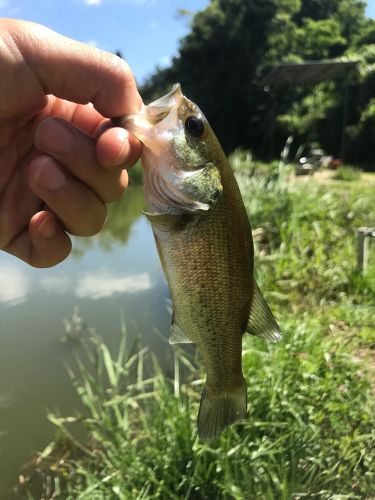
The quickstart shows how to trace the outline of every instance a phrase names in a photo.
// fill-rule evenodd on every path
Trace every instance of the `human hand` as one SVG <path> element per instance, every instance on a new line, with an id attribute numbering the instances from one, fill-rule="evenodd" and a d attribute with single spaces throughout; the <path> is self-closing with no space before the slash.
<path id="1" fill-rule="evenodd" d="M 120 128 L 110 128 L 109 118 L 138 111 L 141 101 L 133 76 L 127 64 L 118 57 L 64 37 L 40 25 L 0 18 L 0 249 L 10 253 L 36 267 L 49 267 L 61 262 L 71 252 L 71 242 L 67 233 L 86 237 L 95 234 L 100 230 L 106 219 L 106 203 L 118 199 L 127 186 L 128 176 L 125 167 L 129 167 L 138 159 L 141 149 L 139 141 Z"/>

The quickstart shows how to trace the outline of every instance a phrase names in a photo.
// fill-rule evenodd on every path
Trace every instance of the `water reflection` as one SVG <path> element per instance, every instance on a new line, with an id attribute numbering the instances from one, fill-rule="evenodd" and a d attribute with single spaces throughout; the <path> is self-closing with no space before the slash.
<path id="1" fill-rule="evenodd" d="M 59 293 L 66 293 L 71 287 L 71 282 L 70 278 L 66 275 L 62 273 L 56 273 L 52 275 L 39 276 L 41 277 L 38 280 L 40 288 L 46 292 Z"/>
<path id="2" fill-rule="evenodd" d="M 156 353 L 161 361 L 166 359 L 170 352 L 166 342 L 155 334 L 155 330 L 168 334 L 170 318 L 166 308 L 168 292 L 157 255 L 150 225 L 140 211 L 143 207 L 143 190 L 132 185 L 121 202 L 111 207 L 108 222 L 99 237 L 74 239 L 74 254 L 63 263 L 51 269 L 33 269 L 8 254 L 0 254 L 0 500 L 12 498 L 8 490 L 16 483 L 21 466 L 30 460 L 33 451 L 43 449 L 51 437 L 52 427 L 46 420 L 47 408 L 58 408 L 64 413 L 73 413 L 78 403 L 66 373 L 65 365 L 74 359 L 74 348 L 60 342 L 64 332 L 63 320 L 70 317 L 77 306 L 84 321 L 102 337 L 112 351 L 118 345 L 121 320 L 125 317 L 130 343 L 138 339 Z"/>
<path id="3" fill-rule="evenodd" d="M 121 294 L 128 293 L 132 294 L 152 288 L 152 283 L 150 275 L 147 273 L 134 274 L 119 276 L 104 270 L 93 273 L 88 273 L 80 278 L 74 291 L 75 295 L 80 298 L 90 298 L 95 300 L 110 296 L 114 294 L 123 293 Z"/>
<path id="4" fill-rule="evenodd" d="M 110 205 L 108 212 L 108 220 L 98 238 L 82 238 L 76 239 L 73 251 L 74 257 L 79 257 L 85 254 L 88 250 L 94 248 L 97 244 L 102 251 L 110 252 L 116 244 L 121 244 L 125 246 L 129 238 L 133 224 L 141 215 L 141 211 L 144 207 L 143 194 L 142 189 L 138 186 L 132 186 L 125 194 L 121 202 Z"/>
<path id="5" fill-rule="evenodd" d="M 21 266 L 16 264 L 2 264 L 0 261 L 0 302 L 8 306 L 14 306 L 25 301 L 30 288 L 30 285 L 26 275 L 24 274 Z"/>

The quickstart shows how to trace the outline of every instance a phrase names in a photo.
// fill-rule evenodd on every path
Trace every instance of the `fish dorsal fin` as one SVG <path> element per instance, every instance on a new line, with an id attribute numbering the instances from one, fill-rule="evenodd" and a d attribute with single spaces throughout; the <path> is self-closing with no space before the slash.
<path id="1" fill-rule="evenodd" d="M 280 332 L 280 329 L 272 313 L 255 280 L 254 281 L 254 291 L 249 319 L 246 331 L 248 333 L 275 342 L 281 340 L 282 336 Z"/>
<path id="2" fill-rule="evenodd" d="M 185 214 L 171 214 L 153 213 L 144 211 L 140 211 L 148 218 L 152 225 L 160 229 L 172 232 L 180 231 L 184 229 L 189 225 L 196 223 L 200 217 L 199 215 Z"/>
<path id="3" fill-rule="evenodd" d="M 170 344 L 185 343 L 192 343 L 192 340 L 189 338 L 178 324 L 176 320 L 175 321 L 175 316 L 173 315 L 171 326 L 170 336 L 169 341 Z"/>

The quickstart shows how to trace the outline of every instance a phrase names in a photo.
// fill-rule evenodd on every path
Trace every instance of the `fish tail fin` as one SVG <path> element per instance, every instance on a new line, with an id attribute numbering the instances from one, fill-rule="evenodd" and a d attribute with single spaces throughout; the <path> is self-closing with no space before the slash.
<path id="1" fill-rule="evenodd" d="M 224 391 L 213 394 L 205 384 L 202 393 L 200 407 L 198 417 L 198 432 L 199 436 L 202 441 L 207 441 L 212 439 L 219 435 L 225 427 L 233 423 L 238 420 L 245 418 L 247 413 L 247 395 L 245 381 L 241 385 L 234 389 L 229 391 Z"/>

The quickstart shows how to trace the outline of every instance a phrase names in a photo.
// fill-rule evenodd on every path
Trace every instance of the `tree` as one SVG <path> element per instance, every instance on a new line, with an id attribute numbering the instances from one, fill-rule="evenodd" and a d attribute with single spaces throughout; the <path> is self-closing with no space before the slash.
<path id="1" fill-rule="evenodd" d="M 333 82 L 318 85 L 313 92 L 311 87 L 292 87 L 268 91 L 259 85 L 268 67 L 285 62 L 339 58 L 360 60 L 359 71 L 348 83 L 348 126 L 345 132 L 352 161 L 369 161 L 372 154 L 369 138 L 374 134 L 374 87 L 375 21 L 365 18 L 365 2 L 358 0 L 212 0 L 208 7 L 194 16 L 191 22 L 191 32 L 181 40 L 179 51 L 169 68 L 159 70 L 147 81 L 142 90 L 146 100 L 162 95 L 176 82 L 180 82 L 186 95 L 200 105 L 213 127 L 226 151 L 230 151 L 238 146 L 249 148 L 258 156 L 268 157 L 271 147 L 265 148 L 269 135 L 275 139 L 274 153 L 280 151 L 287 136 L 292 132 L 300 142 L 309 138 L 314 130 L 316 139 L 330 152 L 338 155 L 340 150 L 345 92 L 345 83 Z"/>
<path id="2" fill-rule="evenodd" d="M 179 55 L 173 60 L 171 68 L 159 72 L 143 87 L 143 94 L 148 98 L 165 91 L 166 87 L 179 80 L 185 94 L 202 107 L 224 147 L 228 152 L 240 144 L 249 144 L 258 141 L 260 109 L 264 100 L 263 93 L 257 84 L 257 70 L 265 58 L 268 33 L 275 10 L 275 6 L 273 0 L 213 0 L 207 8 L 195 16 L 192 22 L 191 33 L 181 41 Z"/>

